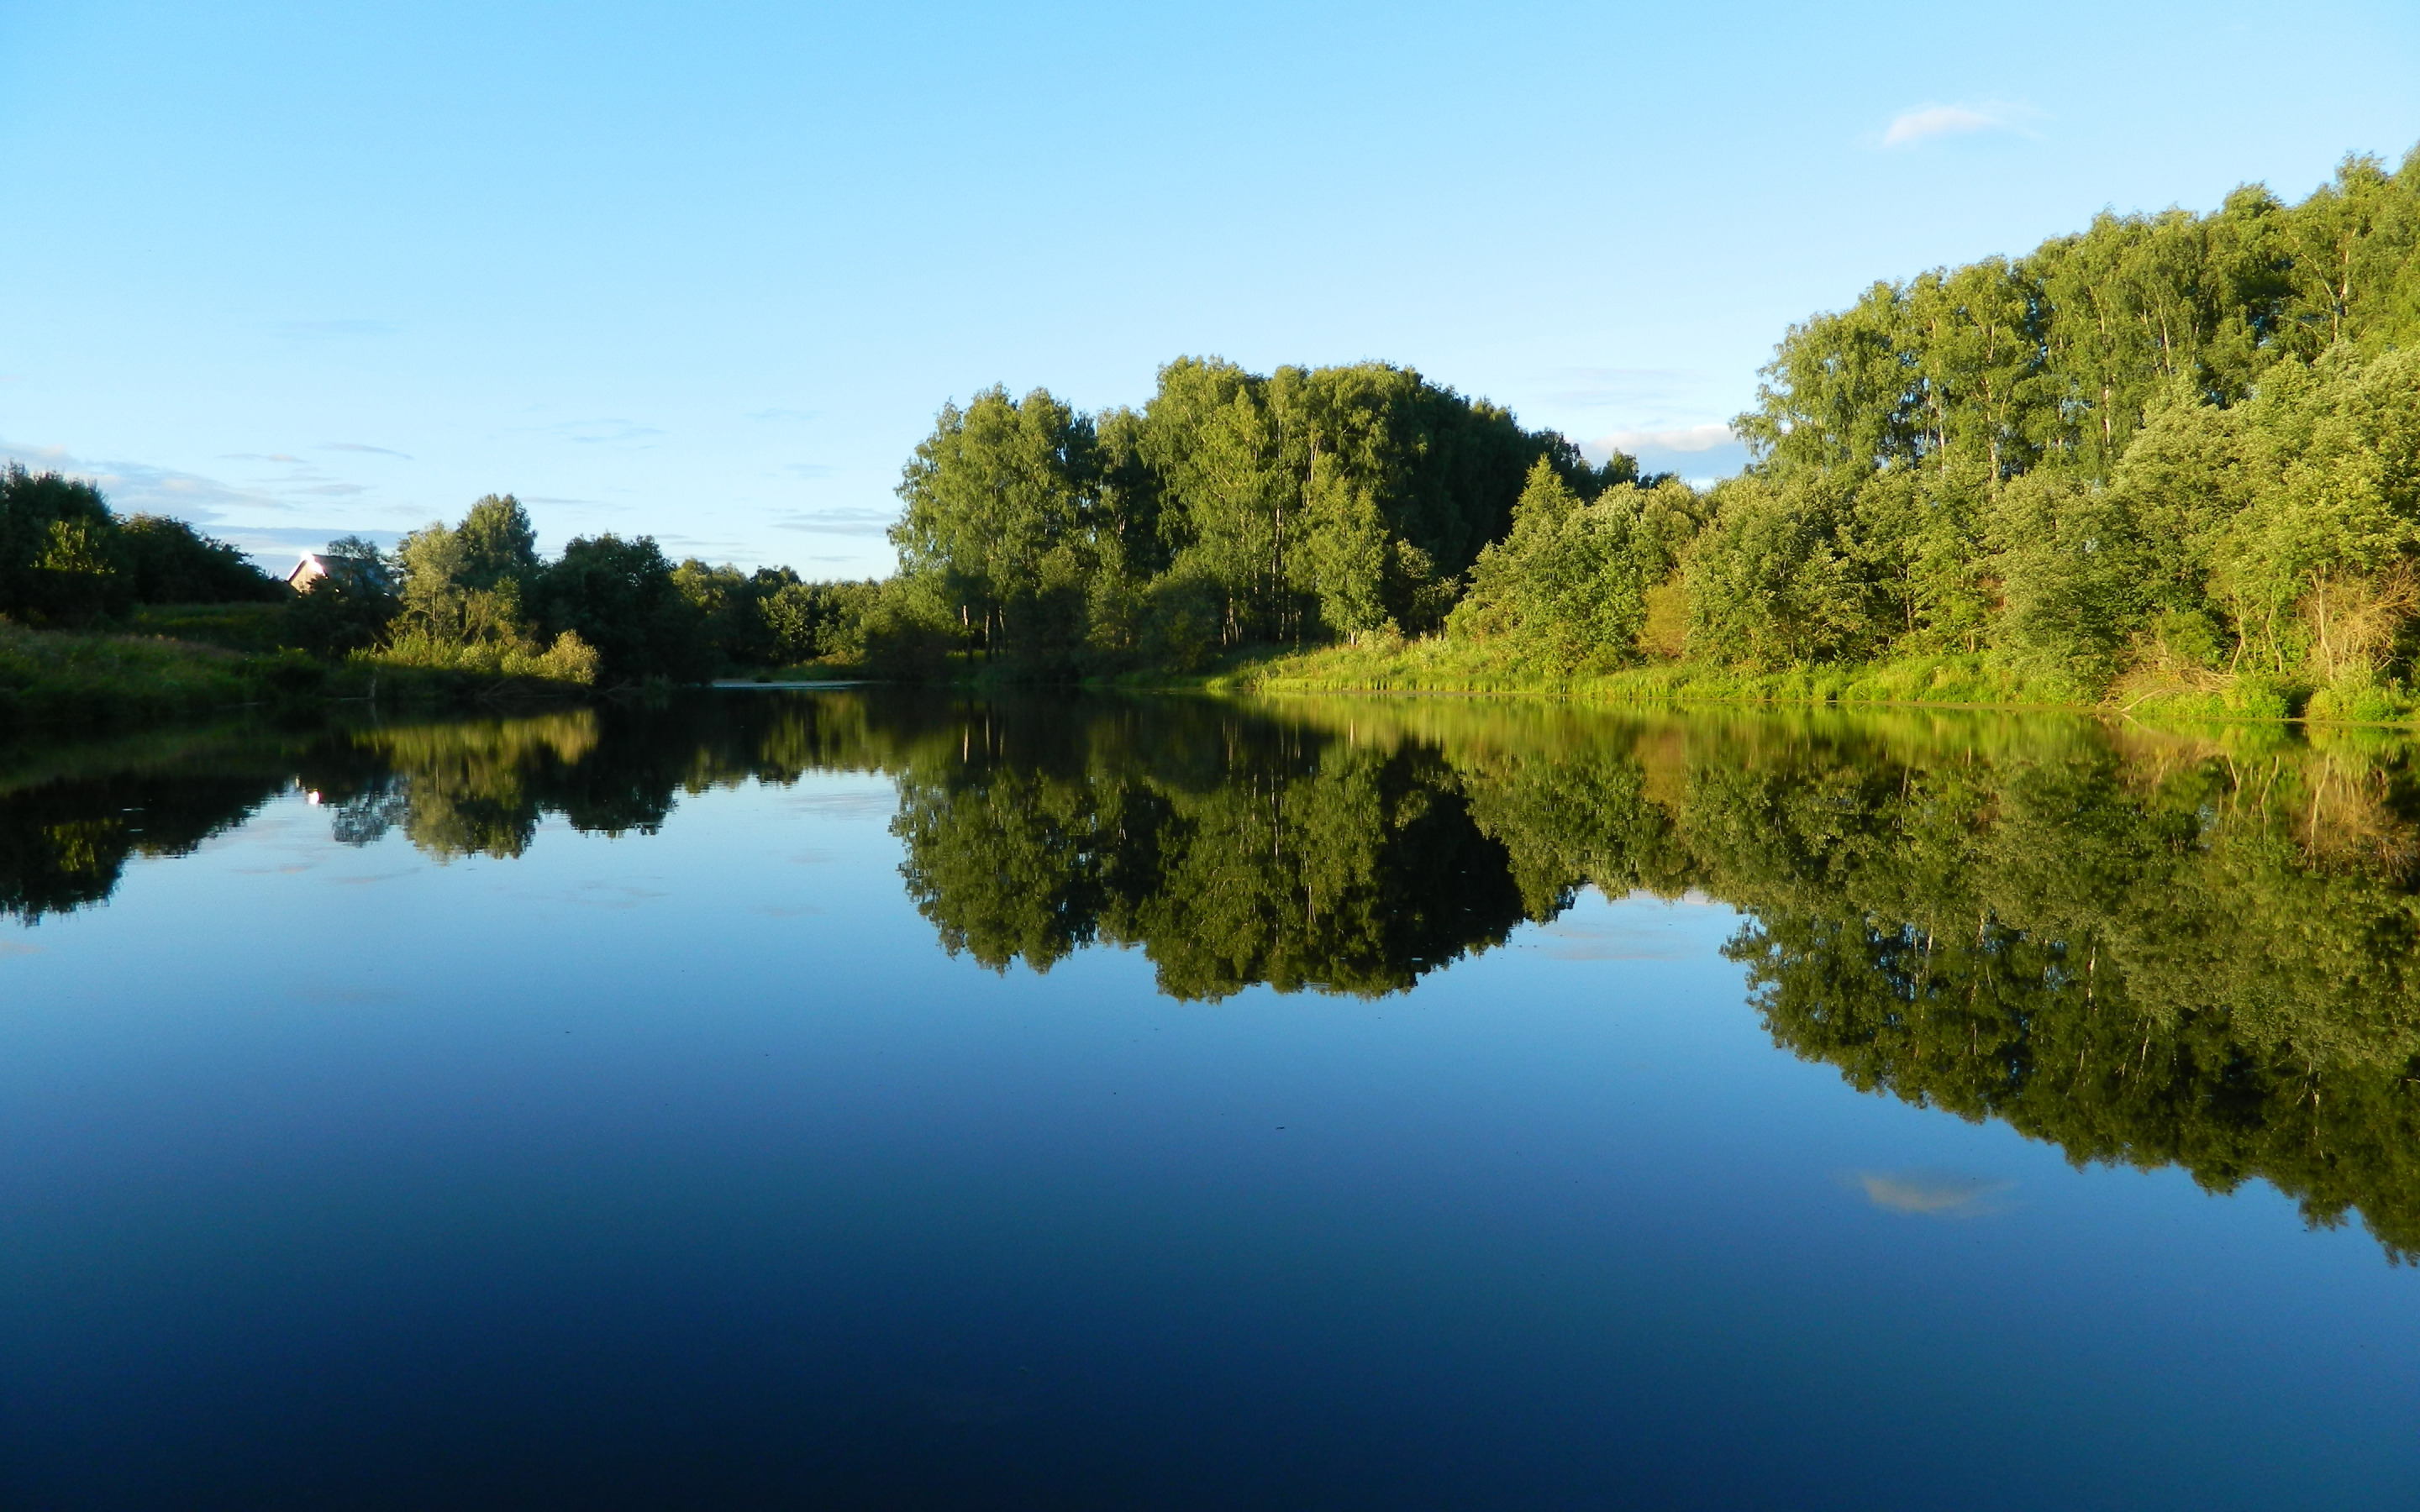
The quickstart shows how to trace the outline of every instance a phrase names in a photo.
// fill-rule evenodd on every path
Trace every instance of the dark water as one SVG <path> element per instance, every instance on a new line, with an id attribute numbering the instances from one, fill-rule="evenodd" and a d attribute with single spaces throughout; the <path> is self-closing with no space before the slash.
<path id="1" fill-rule="evenodd" d="M 2393 744 L 1977 718 L 1640 717 L 1455 703 L 954 702 L 837 691 L 448 724 L 207 731 L 0 752 L 0 1498 L 8 1507 L 840 1506 L 1093 1507 L 2400 1507 L 2420 1504 L 2420 770 Z"/>

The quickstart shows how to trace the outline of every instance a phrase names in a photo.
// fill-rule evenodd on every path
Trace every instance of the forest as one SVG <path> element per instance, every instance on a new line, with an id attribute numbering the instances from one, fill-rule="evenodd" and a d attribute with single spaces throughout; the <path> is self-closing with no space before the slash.
<path id="1" fill-rule="evenodd" d="M 2026 253 L 1884 282 L 1783 335 L 1751 409 L 1733 422 L 1755 459 L 1745 474 L 1702 492 L 1614 456 L 1591 468 L 1567 440 L 1384 363 L 1252 375 L 1223 362 L 1179 359 L 1143 408 L 1084 415 L 1041 389 L 1017 400 L 997 388 L 948 408 L 904 471 L 896 592 L 904 604 L 1038 674 L 1140 664 L 1183 670 L 1229 650 L 1434 638 L 1560 676 L 1670 661 L 1758 671 L 1951 655 L 1997 660 L 2088 698 L 2121 690 L 2278 687 L 2348 716 L 2399 712 L 2420 631 L 2420 149 L 2396 169 L 2360 156 L 2298 204 L 2247 186 L 2211 212 L 2110 213 Z"/>

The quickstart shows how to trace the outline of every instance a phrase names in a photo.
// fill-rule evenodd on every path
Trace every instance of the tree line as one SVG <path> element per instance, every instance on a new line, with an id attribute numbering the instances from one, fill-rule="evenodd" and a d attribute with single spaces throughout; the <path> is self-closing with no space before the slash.
<path id="1" fill-rule="evenodd" d="M 1617 455 L 1592 466 L 1567 439 L 1387 363 L 1252 373 L 1218 359 L 1176 359 L 1142 406 L 1083 413 L 1042 388 L 1016 398 L 999 386 L 946 406 L 902 471 L 896 573 L 880 582 L 809 583 L 790 570 L 671 562 L 651 537 L 583 536 L 542 562 L 527 515 L 510 495 L 483 498 L 459 523 L 417 532 L 392 554 L 348 537 L 330 554 L 369 567 L 296 606 L 294 640 L 322 653 L 369 649 L 408 661 L 625 682 L 838 657 L 907 678 L 941 674 L 964 653 L 1038 680 L 1130 668 L 1192 669 L 1227 651 L 1429 636 L 1555 677 L 1663 660 L 1758 671 L 1956 656 L 2000 662 L 2094 696 L 2113 690 L 2242 692 L 2357 717 L 2406 713 L 2420 640 L 2420 148 L 2397 169 L 2357 156 L 2299 204 L 2247 186 L 2210 213 L 2109 214 L 2026 253 L 1889 281 L 1787 332 L 1737 429 L 1754 455 L 1745 474 L 1700 491 Z M 133 603 L 272 597 L 277 588 L 233 549 L 170 519 L 116 517 L 89 485 L 11 468 L 0 481 L 0 613 L 42 625 L 103 621 Z"/>
<path id="2" fill-rule="evenodd" d="M 1636 463 L 1623 455 L 1593 467 L 1559 434 L 1525 430 L 1507 409 L 1432 383 L 1416 371 L 1380 363 L 1254 374 L 1218 359 L 1180 358 L 1160 369 L 1156 393 L 1142 407 L 1085 415 L 1042 388 L 1016 399 L 998 386 L 947 406 L 903 471 L 901 520 L 892 529 L 902 604 L 987 654 L 1003 654 L 1033 671 L 1141 664 L 1191 668 L 1224 648 L 1434 630 L 1444 622 L 1473 563 L 1508 528 L 1526 479 L 1538 468 L 1584 498 L 1637 480 Z"/>
<path id="3" fill-rule="evenodd" d="M 1748 475 L 1717 491 L 1703 539 L 1685 563 L 1693 651 L 1753 666 L 1987 648 L 2102 687 L 2126 675 L 2196 683 L 2246 674 L 2329 690 L 2349 706 L 2375 681 L 2409 674 L 2420 578 L 2420 149 L 2392 174 L 2375 159 L 2349 158 L 2332 181 L 2295 206 L 2248 186 L 2210 214 L 2107 215 L 2016 260 L 1996 258 L 1873 286 L 1852 306 L 1792 329 L 1765 371 L 1758 406 L 1735 423 L 1759 457 Z"/>
<path id="4" fill-rule="evenodd" d="M 673 563 L 652 537 L 577 536 L 551 561 L 537 552 L 535 527 L 517 497 L 484 496 L 453 526 L 438 521 L 409 534 L 390 552 L 352 536 L 332 543 L 326 554 L 334 570 L 295 602 L 302 643 L 321 652 L 364 651 L 389 661 L 613 684 L 702 681 L 723 670 L 866 655 L 869 631 L 877 652 L 887 649 L 876 584 L 806 581 L 788 567 L 742 571 L 692 559 Z"/>
<path id="5" fill-rule="evenodd" d="M 1084 415 L 1041 389 L 1016 400 L 996 388 L 947 408 L 903 472 L 897 593 L 961 641 L 1043 665 L 1194 664 L 1222 648 L 1437 633 L 1565 674 L 1660 659 L 1761 670 L 1950 655 L 1997 657 L 2096 693 L 2122 681 L 2206 690 L 2244 679 L 2319 692 L 2340 714 L 2388 708 L 2420 648 L 2420 148 L 2395 170 L 2359 156 L 2299 204 L 2247 186 L 2211 213 L 2107 214 L 2031 252 L 1876 284 L 1848 307 L 1791 328 L 1763 373 L 1757 406 L 1733 422 L 1754 456 L 1745 473 L 1705 491 L 1639 474 L 1626 456 L 1591 469 L 1566 440 L 1384 363 L 1252 375 L 1221 361 L 1178 359 L 1143 408 Z"/>
<path id="6" fill-rule="evenodd" d="M 934 636 L 891 609 L 897 596 L 873 582 L 808 582 L 788 567 L 753 570 L 668 559 L 653 537 L 580 536 L 551 561 L 537 552 L 535 525 L 511 494 L 482 497 L 453 525 L 434 521 L 388 550 L 356 534 L 335 539 L 319 555 L 332 571 L 301 594 L 256 566 L 241 549 L 170 517 L 116 514 L 94 484 L 13 464 L 0 469 L 0 616 L 41 629 L 122 627 L 146 606 L 280 605 L 271 640 L 324 656 L 370 655 L 386 661 L 587 682 L 699 681 L 725 669 L 788 665 L 825 657 L 930 666 Z"/>

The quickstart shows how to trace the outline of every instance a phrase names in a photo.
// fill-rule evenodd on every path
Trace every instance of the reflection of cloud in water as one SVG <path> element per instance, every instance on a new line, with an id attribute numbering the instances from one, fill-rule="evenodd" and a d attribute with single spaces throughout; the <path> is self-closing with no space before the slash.
<path id="1" fill-rule="evenodd" d="M 396 880 L 414 875 L 418 868 L 388 872 L 335 877 L 328 880 L 343 886 L 363 886 Z"/>
<path id="2" fill-rule="evenodd" d="M 1698 953 L 1690 940 L 1679 936 L 1673 926 L 1653 927 L 1623 924 L 1578 925 L 1560 922 L 1542 928 L 1546 938 L 1542 947 L 1553 959 L 1572 961 L 1684 960 Z"/>
<path id="3" fill-rule="evenodd" d="M 0 959 L 14 956 L 27 956 L 41 953 L 43 947 L 19 941 L 0 940 Z"/>
<path id="4" fill-rule="evenodd" d="M 2000 1211 L 2008 1205 L 2000 1198 L 2014 1186 L 2010 1181 L 1977 1176 L 1921 1170 L 1899 1172 L 1858 1172 L 1854 1179 L 1874 1206 L 1898 1213 L 1942 1217 L 1973 1217 Z"/>
<path id="5" fill-rule="evenodd" d="M 827 911 L 819 907 L 809 905 L 763 905 L 753 911 L 762 916 L 778 918 L 785 918 L 824 915 Z"/>

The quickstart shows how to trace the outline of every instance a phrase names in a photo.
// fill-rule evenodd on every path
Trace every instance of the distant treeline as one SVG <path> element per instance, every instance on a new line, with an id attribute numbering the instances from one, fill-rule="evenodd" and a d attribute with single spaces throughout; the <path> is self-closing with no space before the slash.
<path id="1" fill-rule="evenodd" d="M 575 681 L 701 680 L 724 668 L 787 664 L 822 657 L 886 657 L 902 638 L 880 586 L 871 582 L 806 582 L 787 567 L 746 573 L 692 560 L 674 564 L 652 538 L 606 535 L 573 539 L 557 559 L 541 559 L 527 510 L 511 495 L 483 497 L 456 526 L 433 523 L 387 551 L 356 535 L 334 540 L 320 555 L 331 570 L 302 594 L 256 567 L 240 549 L 171 517 L 116 515 L 93 484 L 10 465 L 0 471 L 0 616 L 39 629 L 161 625 L 145 606 L 282 605 L 267 626 L 197 616 L 170 624 L 179 633 L 237 632 L 245 651 L 281 644 L 334 656 L 358 653 L 395 663 Z M 935 638 L 911 627 L 905 640 Z"/>
<path id="2" fill-rule="evenodd" d="M 1214 360 L 1171 363 L 1145 407 L 1085 416 L 1041 390 L 1016 401 L 997 388 L 948 408 L 904 471 L 900 579 L 884 590 L 961 641 L 1050 666 L 1193 663 L 1222 645 L 1309 643 L 1443 630 L 1556 674 L 1664 658 L 1759 670 L 1948 653 L 1996 656 L 2097 691 L 2122 676 L 2195 688 L 2246 677 L 2328 690 L 2349 711 L 2412 671 L 2420 607 L 2420 150 L 2397 172 L 2360 157 L 2299 205 L 2247 187 L 2211 214 L 2107 215 L 2031 253 L 1876 285 L 1846 310 L 1792 328 L 1765 371 L 1758 407 L 1733 423 L 1756 456 L 1747 473 L 1702 494 L 1616 457 L 1590 469 L 1563 437 L 1523 430 L 1506 411 L 1381 364 L 1255 376 Z"/>
<path id="3" fill-rule="evenodd" d="M 323 652 L 357 650 L 392 662 L 590 682 L 699 681 L 729 667 L 770 665 L 861 651 L 875 584 L 805 582 L 786 568 L 742 572 L 691 559 L 675 565 L 651 536 L 628 539 L 610 533 L 574 539 L 551 562 L 536 551 L 535 526 L 516 497 L 490 495 L 477 501 L 456 526 L 434 521 L 386 553 L 355 537 L 332 543 L 325 556 L 333 571 L 296 602 L 302 644 Z"/>

